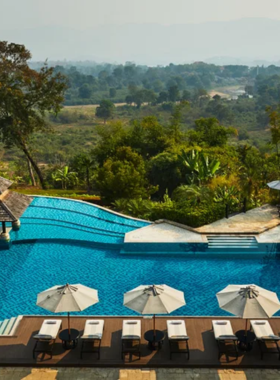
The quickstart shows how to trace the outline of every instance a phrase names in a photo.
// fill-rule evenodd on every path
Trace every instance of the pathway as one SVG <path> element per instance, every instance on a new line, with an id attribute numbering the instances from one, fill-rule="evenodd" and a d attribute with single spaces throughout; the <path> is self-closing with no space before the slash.
<path id="1" fill-rule="evenodd" d="M 95 368 L 63 368 L 55 369 L 49 368 L 39 369 L 19 367 L 13 368 L 2 367 L 0 370 L 0 379 L 3 380 L 193 380 L 275 380 L 280 379 L 280 370 L 260 370 L 250 369 L 242 371 L 238 370 L 194 369 L 171 369 L 141 370 L 137 369 L 131 370 L 126 370 Z"/>

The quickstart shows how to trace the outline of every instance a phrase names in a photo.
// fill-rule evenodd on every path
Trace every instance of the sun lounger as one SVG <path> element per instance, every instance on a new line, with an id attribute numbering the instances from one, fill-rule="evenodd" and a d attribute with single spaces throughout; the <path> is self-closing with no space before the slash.
<path id="1" fill-rule="evenodd" d="M 52 320 L 44 320 L 39 332 L 35 335 L 33 337 L 36 341 L 33 351 L 33 358 L 35 358 L 35 353 L 49 353 L 52 359 L 52 352 L 54 345 L 56 339 L 59 331 L 61 328 L 62 324 L 62 320 L 58 320 L 54 319 Z"/>
<path id="2" fill-rule="evenodd" d="M 188 360 L 190 356 L 189 346 L 188 344 L 189 336 L 188 338 L 185 322 L 184 320 L 169 320 L 171 321 L 167 321 L 167 327 L 168 337 L 170 349 L 170 359 L 172 359 L 172 354 L 175 353 L 186 353 L 187 355 Z M 184 345 L 182 349 L 181 346 Z"/>
<path id="3" fill-rule="evenodd" d="M 238 356 L 238 346 L 237 348 L 238 339 L 235 334 L 234 334 L 232 329 L 231 322 L 227 320 L 213 320 L 212 323 L 214 334 L 218 347 L 219 352 L 218 356 L 218 360 L 224 353 L 227 357 L 228 356 L 232 355 L 236 357 L 237 360 Z"/>
<path id="4" fill-rule="evenodd" d="M 125 354 L 130 354 L 130 355 L 134 354 L 138 355 L 140 360 L 141 355 L 140 351 L 141 329 L 141 321 L 139 320 L 124 320 L 123 322 L 122 333 L 122 351 L 121 356 L 123 360 Z"/>
<path id="5" fill-rule="evenodd" d="M 274 333 L 268 320 L 251 320 L 250 323 L 255 335 L 259 345 L 261 353 L 261 359 L 263 359 L 264 353 L 278 354 L 280 361 L 280 348 L 278 344 L 279 340 L 280 342 L 280 337 L 274 334 Z M 276 348 L 276 352 L 275 350 L 271 350 L 271 348 Z"/>
<path id="6" fill-rule="evenodd" d="M 97 356 L 99 360 L 100 358 L 100 349 L 104 326 L 104 320 L 86 320 L 85 327 L 83 334 L 81 338 L 82 342 L 81 351 L 81 360 L 84 353 L 97 353 Z"/>

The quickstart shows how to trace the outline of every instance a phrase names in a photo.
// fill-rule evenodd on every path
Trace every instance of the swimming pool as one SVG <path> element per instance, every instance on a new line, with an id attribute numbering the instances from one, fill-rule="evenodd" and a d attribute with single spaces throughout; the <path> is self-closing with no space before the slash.
<path id="1" fill-rule="evenodd" d="M 0 277 L 0 320 L 21 314 L 34 314 L 47 315 L 48 312 L 36 306 L 36 297 L 38 293 L 56 284 L 79 283 L 98 289 L 100 302 L 78 315 L 131 315 L 135 313 L 122 306 L 123 293 L 141 284 L 167 284 L 185 292 L 186 305 L 173 313 L 173 315 L 228 315 L 219 308 L 214 294 L 231 283 L 242 284 L 253 283 L 276 292 L 280 295 L 280 282 L 277 275 L 280 270 L 280 260 L 275 255 L 257 258 L 202 257 L 178 255 L 120 255 L 121 244 L 125 232 L 148 224 L 148 223 L 123 217 L 86 204 L 65 200 L 42 198 L 35 198 L 21 219 L 22 225 L 20 231 L 11 233 L 13 243 L 9 250 L 0 251 L 1 258 Z"/>
<path id="2" fill-rule="evenodd" d="M 82 202 L 65 199 L 46 197 L 35 197 L 21 218 L 21 227 L 19 231 L 13 231 L 11 234 L 12 241 L 30 240 L 37 239 L 57 239 L 90 241 L 90 242 L 114 244 L 123 244 L 124 233 L 146 226 L 150 223 L 126 217 L 107 211 L 102 208 Z"/>

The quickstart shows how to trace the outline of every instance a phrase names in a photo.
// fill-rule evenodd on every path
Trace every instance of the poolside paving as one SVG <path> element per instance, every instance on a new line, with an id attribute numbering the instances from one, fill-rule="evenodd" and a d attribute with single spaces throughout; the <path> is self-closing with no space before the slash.
<path id="1" fill-rule="evenodd" d="M 266 242 L 271 243 L 280 242 L 279 234 L 280 228 L 280 219 L 277 207 L 270 205 L 264 205 L 264 206 L 253 209 L 245 213 L 239 213 L 228 218 L 224 218 L 213 223 L 196 228 L 189 227 L 178 223 L 166 220 L 159 220 L 152 224 L 127 233 L 125 235 L 124 243 L 128 245 L 136 243 L 207 243 L 207 236 L 212 235 L 232 235 L 236 236 L 241 235 L 246 235 L 255 236 L 260 243 Z"/>
<path id="2" fill-rule="evenodd" d="M 180 225 L 175 223 L 173 225 L 169 222 L 161 221 L 163 222 L 158 222 L 133 231 L 129 232 L 125 234 L 125 243 L 151 243 L 155 242 L 168 243 L 176 243 L 203 242 L 203 238 L 201 234 L 195 232 L 187 229 Z"/>
<path id="3" fill-rule="evenodd" d="M 45 317 L 39 317 L 26 316 L 21 320 L 15 337 L 0 337 L 0 366 L 52 367 L 56 368 L 63 367 L 93 367 L 129 369 L 145 369 L 198 368 L 205 369 L 209 368 L 224 369 L 232 368 L 237 369 L 251 368 L 260 369 L 267 368 L 280 370 L 280 362 L 277 355 L 265 355 L 264 360 L 260 360 L 260 352 L 256 343 L 251 351 L 245 354 L 240 353 L 238 359 L 222 357 L 218 360 L 218 352 L 212 329 L 212 318 L 206 317 L 172 317 L 172 319 L 184 319 L 189 337 L 190 353 L 190 360 L 186 359 L 185 354 L 175 354 L 171 361 L 169 357 L 169 345 L 166 337 L 162 349 L 158 351 L 150 351 L 144 338 L 144 332 L 152 328 L 152 320 L 139 317 L 132 318 L 141 319 L 142 328 L 141 347 L 141 359 L 126 357 L 125 362 L 121 358 L 121 338 L 122 320 L 132 317 L 101 317 L 105 320 L 105 325 L 101 348 L 101 357 L 98 361 L 95 354 L 85 354 L 83 359 L 80 359 L 80 342 L 74 350 L 64 350 L 59 339 L 56 340 L 52 359 L 47 355 L 39 355 L 35 361 L 32 357 L 32 352 L 34 345 L 33 335 L 38 332 Z M 71 322 L 71 327 L 76 328 L 82 333 L 86 320 L 90 317 L 72 317 Z M 232 326 L 235 332 L 244 328 L 244 320 L 237 318 L 226 318 L 231 320 Z M 159 330 L 166 331 L 166 321 L 171 318 L 157 317 L 156 326 Z M 269 321 L 275 333 L 280 334 L 280 318 L 273 318 Z M 63 328 L 67 328 L 67 317 L 55 317 L 63 320 Z"/>
<path id="4" fill-rule="evenodd" d="M 264 206 L 253 209 L 245 213 L 241 213 L 233 216 L 229 218 L 225 218 L 204 226 L 194 229 L 198 232 L 202 234 L 226 234 L 230 233 L 239 234 L 259 234 L 270 229 L 280 225 L 280 220 L 278 211 L 276 206 L 269 205 L 264 205 Z"/>
<path id="5" fill-rule="evenodd" d="M 168 369 L 144 370 L 138 369 L 120 370 L 115 368 L 111 369 L 97 368 L 93 369 L 89 368 L 42 368 L 44 369 L 17 367 L 19 368 L 9 367 L 0 368 L 0 379 L 3 380 L 195 380 L 193 379 L 202 380 L 273 380 L 280 379 L 280 370 L 256 370 L 254 369 L 236 370 L 198 369 L 200 368 L 190 369 Z"/>

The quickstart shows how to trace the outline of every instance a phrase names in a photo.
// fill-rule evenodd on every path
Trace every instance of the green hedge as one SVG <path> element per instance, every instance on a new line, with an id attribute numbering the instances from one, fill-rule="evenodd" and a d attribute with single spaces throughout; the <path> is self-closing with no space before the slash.
<path id="1" fill-rule="evenodd" d="M 220 204 L 210 205 L 212 206 L 208 208 L 207 206 L 197 208 L 193 211 L 190 211 L 190 209 L 174 208 L 154 208 L 150 215 L 150 220 L 167 219 L 173 221 L 193 227 L 199 227 L 203 225 L 208 224 L 225 217 L 225 207 Z"/>
<path id="2" fill-rule="evenodd" d="M 73 192 L 73 190 L 63 190 L 51 189 L 45 190 L 32 188 L 24 189 L 18 188 L 20 189 L 12 189 L 20 193 L 28 195 L 39 195 L 43 196 L 60 197 L 64 198 L 82 200 L 87 202 L 100 204 L 101 203 L 100 198 L 101 197 L 97 195 L 93 195 L 85 194 L 84 191 L 77 191 Z"/>

